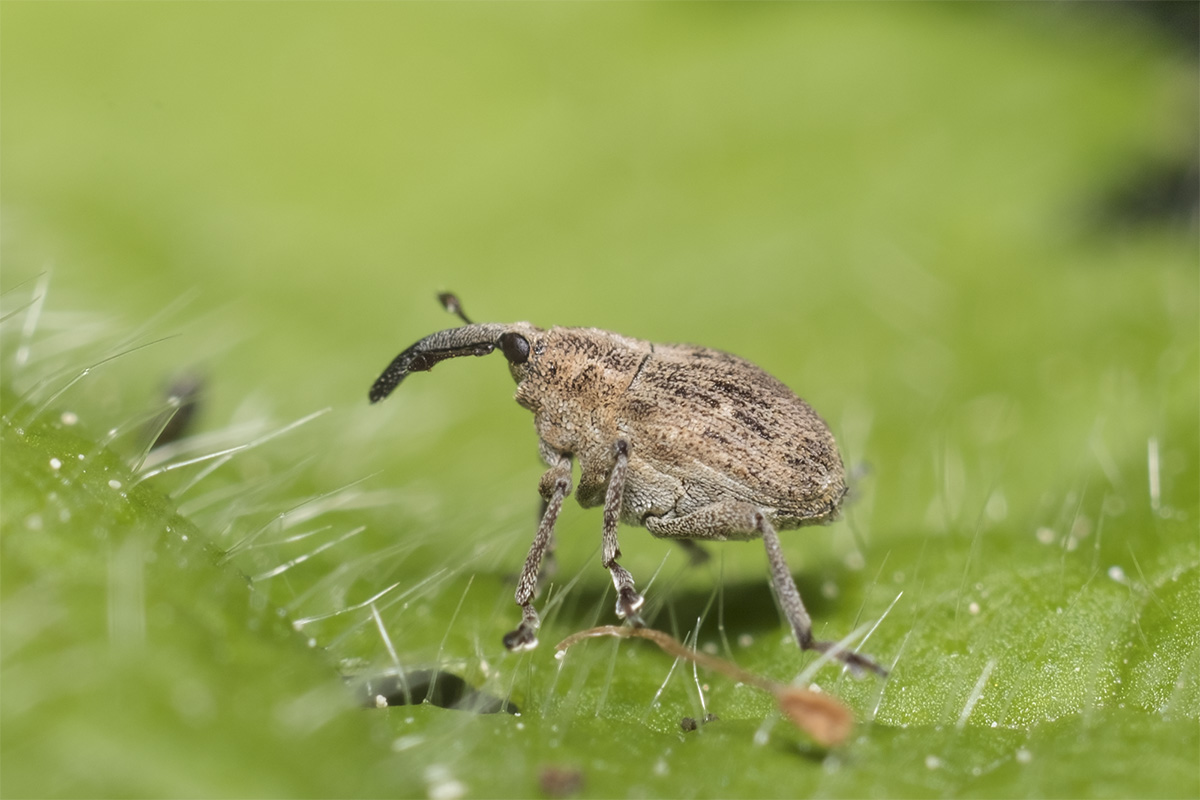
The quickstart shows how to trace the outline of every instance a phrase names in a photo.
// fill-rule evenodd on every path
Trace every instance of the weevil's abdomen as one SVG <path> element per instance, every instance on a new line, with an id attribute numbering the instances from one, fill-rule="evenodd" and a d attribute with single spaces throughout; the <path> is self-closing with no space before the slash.
<path id="1" fill-rule="evenodd" d="M 627 396 L 625 416 L 633 428 L 636 455 L 664 477 L 680 482 L 675 512 L 678 516 L 719 500 L 734 499 L 752 503 L 772 513 L 779 527 L 788 527 L 828 520 L 835 516 L 846 490 L 844 468 L 832 433 L 817 413 L 779 380 L 743 358 L 706 348 L 658 345 L 641 370 L 638 391 Z"/>

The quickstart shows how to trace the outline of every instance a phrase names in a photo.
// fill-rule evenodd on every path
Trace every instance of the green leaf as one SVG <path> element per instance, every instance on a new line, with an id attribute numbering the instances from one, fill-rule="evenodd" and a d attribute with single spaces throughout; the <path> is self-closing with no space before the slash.
<path id="1" fill-rule="evenodd" d="M 51 4 L 0 5 L 3 313 L 0 317 L 0 741 L 3 796 L 776 797 L 815 796 L 1195 797 L 1200 795 L 1200 270 L 1194 202 L 1171 194 L 1170 174 L 1187 175 L 1198 145 L 1196 58 L 1133 10 L 1094 6 L 797 5 Z M 781 720 L 769 696 L 673 660 L 645 641 L 589 640 L 555 659 L 553 644 L 579 629 L 614 622 L 612 586 L 598 559 L 599 513 L 565 509 L 536 651 L 510 655 L 499 641 L 518 619 L 511 588 L 536 524 L 536 438 L 499 357 L 446 364 L 371 407 L 365 392 L 388 359 L 421 336 L 456 323 L 434 305 L 438 290 L 456 289 L 473 319 L 598 326 L 657 341 L 693 341 L 746 355 L 790 384 L 831 422 L 856 483 L 842 523 L 788 532 L 783 544 L 821 638 L 852 639 L 892 669 L 888 679 L 856 679 L 795 649 L 770 593 L 759 543 L 713 545 L 705 565 L 638 529 L 621 528 L 622 559 L 646 594 L 650 624 L 765 677 L 810 680 L 851 707 L 860 722 L 847 745 L 827 752 Z M 172 407 L 161 391 L 182 375 L 204 377 L 195 434 L 153 452 L 149 446 Z M 426 703 L 367 709 L 398 670 L 415 696 L 517 707 L 519 714 L 480 714 Z"/>

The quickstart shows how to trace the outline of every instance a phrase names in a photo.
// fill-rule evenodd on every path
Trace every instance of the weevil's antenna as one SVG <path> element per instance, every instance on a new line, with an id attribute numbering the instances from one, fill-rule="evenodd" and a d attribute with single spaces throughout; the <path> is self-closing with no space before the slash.
<path id="1" fill-rule="evenodd" d="M 474 323 L 466 316 L 459 300 L 455 294 L 449 292 L 439 293 L 438 298 L 445 309 L 459 317 L 465 323 L 469 325 Z"/>

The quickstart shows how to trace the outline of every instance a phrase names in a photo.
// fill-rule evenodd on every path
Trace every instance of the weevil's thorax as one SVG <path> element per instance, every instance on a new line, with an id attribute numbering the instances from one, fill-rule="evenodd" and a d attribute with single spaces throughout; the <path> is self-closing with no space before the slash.
<path id="1" fill-rule="evenodd" d="M 617 417 L 623 396 L 651 351 L 650 343 L 599 329 L 554 327 L 530 339 L 530 356 L 526 364 L 510 366 L 517 385 L 516 401 L 534 413 L 539 436 L 560 451 L 583 456 L 594 447 L 610 448 L 618 434 Z"/>

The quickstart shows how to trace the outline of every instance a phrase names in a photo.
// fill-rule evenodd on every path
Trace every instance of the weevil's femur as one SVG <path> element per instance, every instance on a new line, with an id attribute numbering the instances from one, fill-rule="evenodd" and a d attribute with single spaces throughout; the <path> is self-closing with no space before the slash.
<path id="1" fill-rule="evenodd" d="M 413 372 L 428 371 L 441 361 L 462 356 L 482 356 L 490 354 L 497 346 L 498 340 L 508 327 L 502 324 L 473 324 L 445 330 L 429 335 L 406 349 L 393 360 L 374 383 L 369 394 L 370 401 L 374 403 L 388 396 L 408 374 Z"/>

